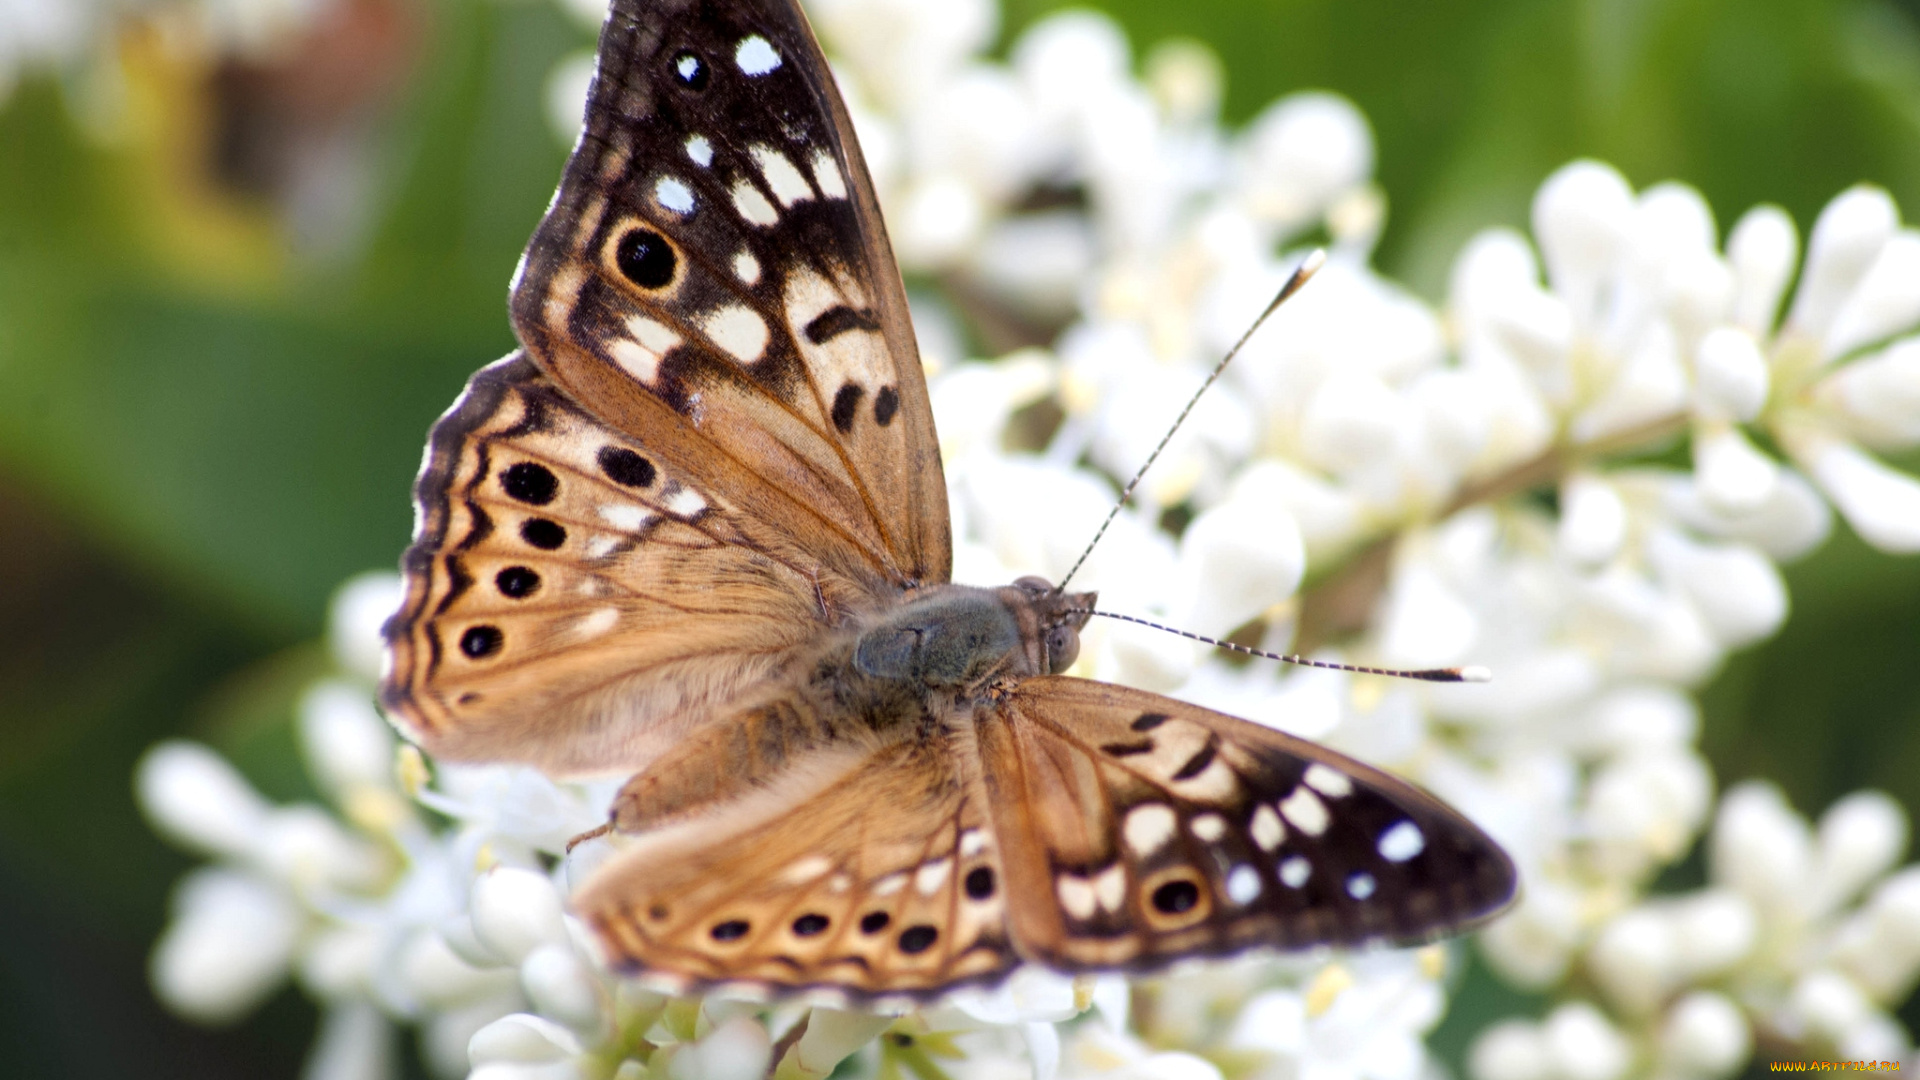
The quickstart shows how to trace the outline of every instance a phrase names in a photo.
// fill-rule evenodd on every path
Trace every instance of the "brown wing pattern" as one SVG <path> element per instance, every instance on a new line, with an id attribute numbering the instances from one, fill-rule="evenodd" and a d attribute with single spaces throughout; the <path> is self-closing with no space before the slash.
<path id="1" fill-rule="evenodd" d="M 805 993 L 827 1001 L 918 1000 L 967 983 L 999 981 L 1018 961 L 1007 940 L 1004 890 L 968 730 L 909 736 L 876 746 L 840 741 L 792 757 L 778 775 L 752 790 L 633 839 L 574 894 L 574 906 L 594 928 L 612 963 L 674 993 L 723 984 L 760 993 Z"/>
<path id="2" fill-rule="evenodd" d="M 534 360 L 611 427 L 648 435 L 663 458 L 688 470 L 719 457 L 817 514 L 820 525 L 864 553 L 879 587 L 945 582 L 951 561 L 947 509 L 938 451 L 906 302 L 867 173 L 827 67 L 796 3 L 734 4 L 705 0 L 618 0 L 605 24 L 584 133 L 516 278 L 512 306 L 516 330 Z M 714 495 L 743 505 L 751 494 L 720 476 L 709 483 Z"/>
<path id="3" fill-rule="evenodd" d="M 1146 692 L 1063 676 L 1022 681 L 979 726 L 979 747 L 1009 892 L 1011 932 L 1024 955 L 1060 969 L 1151 969 L 1188 956 L 1224 955 L 1256 946 L 1283 948 L 1420 940 L 1461 929 L 1500 910 L 1514 896 L 1515 870 L 1505 854 L 1481 831 L 1415 786 L 1325 749 L 1255 724 Z"/>
<path id="4" fill-rule="evenodd" d="M 434 429 L 416 492 L 417 538 L 403 559 L 408 593 L 402 609 L 386 626 L 392 664 L 383 687 L 383 701 L 430 752 L 453 759 L 519 759 L 563 774 L 638 769 L 685 733 L 770 677 L 849 608 L 872 602 L 862 582 L 833 567 L 834 545 L 800 541 L 774 498 L 757 498 L 752 514 L 715 492 L 717 469 L 693 477 L 660 459 L 648 439 L 608 429 L 564 394 L 524 356 L 515 355 L 476 374 L 464 395 Z"/>

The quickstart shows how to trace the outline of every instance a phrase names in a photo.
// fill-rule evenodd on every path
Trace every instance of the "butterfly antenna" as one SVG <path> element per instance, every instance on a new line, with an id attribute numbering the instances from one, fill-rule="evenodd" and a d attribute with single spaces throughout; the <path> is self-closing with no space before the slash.
<path id="1" fill-rule="evenodd" d="M 1315 660 L 1295 655 L 1285 655 L 1244 646 L 1167 626 L 1138 617 L 1086 608 L 1068 609 L 1068 613 L 1092 615 L 1145 626 L 1216 647 L 1243 654 L 1309 667 L 1445 683 L 1482 683 L 1491 681 L 1491 672 L 1486 667 L 1474 666 L 1413 670 L 1378 668 Z"/>
<path id="2" fill-rule="evenodd" d="M 1325 249 L 1316 249 L 1308 254 L 1266 307 L 1222 358 L 1189 400 L 1154 449 L 1127 484 L 1092 538 L 1054 590 L 1055 595 L 1062 593 L 1103 536 L 1119 512 L 1128 502 L 1133 492 L 1205 392 L 1214 383 L 1251 337 L 1279 306 L 1300 289 L 1326 263 Z"/>

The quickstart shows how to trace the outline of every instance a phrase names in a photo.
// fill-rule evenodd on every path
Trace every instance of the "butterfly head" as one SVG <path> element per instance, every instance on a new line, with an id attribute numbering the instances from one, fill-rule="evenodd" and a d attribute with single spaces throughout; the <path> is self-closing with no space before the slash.
<path id="1" fill-rule="evenodd" d="M 1032 659 L 1038 673 L 1060 674 L 1071 666 L 1077 658 L 1079 650 L 1079 632 L 1086 624 L 1097 599 L 1097 592 L 1068 594 L 1057 590 L 1053 584 L 1041 577 L 1029 575 L 1019 578 L 1011 588 L 1001 592 L 1019 594 L 1008 598 L 1010 607 L 1015 608 L 1023 628 L 1030 630 L 1025 639 L 1039 647 Z"/>

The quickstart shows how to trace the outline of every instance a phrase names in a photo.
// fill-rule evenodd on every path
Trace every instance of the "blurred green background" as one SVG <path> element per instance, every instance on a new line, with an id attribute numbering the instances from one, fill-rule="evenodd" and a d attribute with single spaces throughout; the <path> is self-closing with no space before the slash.
<path id="1" fill-rule="evenodd" d="M 331 589 L 354 572 L 393 566 L 411 524 L 406 494 L 427 427 L 475 367 L 510 350 L 505 283 L 558 175 L 565 152 L 546 123 L 545 80 L 556 59 L 591 42 L 591 32 L 545 0 L 335 0 L 336 14 L 279 64 L 186 64 L 133 22 L 88 66 L 26 76 L 0 107 L 0 1001 L 0 1073 L 26 1077 L 269 1077 L 297 1075 L 314 1014 L 292 990 L 243 1027 L 210 1033 L 170 1018 L 151 1001 L 143 970 L 174 880 L 192 862 L 153 838 L 131 802 L 130 770 L 150 742 L 181 733 L 221 747 L 275 798 L 306 794 L 288 726 L 292 693 L 324 662 L 316 642 Z M 1725 226 L 1758 201 L 1781 203 L 1805 229 L 1828 198 L 1858 180 L 1885 185 L 1910 214 L 1920 214 L 1920 0 L 1279 0 L 1128 0 L 1108 5 L 1140 50 L 1173 35 L 1209 42 L 1226 62 L 1228 119 L 1239 122 L 1285 91 L 1327 87 L 1351 97 L 1373 122 L 1391 214 L 1379 265 L 1437 300 L 1452 256 L 1475 229 L 1524 223 L 1534 187 L 1577 155 L 1612 161 L 1638 186 L 1677 177 L 1701 188 Z M 1920 807 L 1920 561 L 1874 554 L 1842 529 L 1826 550 L 1787 571 L 1796 612 L 1778 639 L 1733 659 L 1706 692 L 1706 744 L 1723 784 L 1754 775 L 1777 780 L 1805 813 L 1866 784 Z M 1538 1007 L 1474 974 L 1435 1044 L 1454 1061 L 1474 1029 L 1505 1009 Z M 1017 0 L 1004 11 L 1000 44 L 1058 4 Z"/>

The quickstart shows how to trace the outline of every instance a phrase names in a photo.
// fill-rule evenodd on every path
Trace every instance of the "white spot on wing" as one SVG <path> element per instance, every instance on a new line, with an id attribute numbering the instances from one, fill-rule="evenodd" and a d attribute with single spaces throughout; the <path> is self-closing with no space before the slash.
<path id="1" fill-rule="evenodd" d="M 1280 805 L 1280 809 L 1286 820 L 1308 835 L 1317 837 L 1324 832 L 1330 820 L 1330 815 L 1324 803 L 1307 787 L 1303 785 L 1294 790 Z"/>
<path id="2" fill-rule="evenodd" d="M 1304 885 L 1311 875 L 1311 865 L 1306 858 L 1299 856 L 1292 856 L 1279 863 L 1278 875 L 1282 883 L 1288 887 L 1297 889 Z"/>
<path id="3" fill-rule="evenodd" d="M 744 364 L 756 363 L 761 357 L 769 339 L 769 330 L 763 318 L 751 309 L 741 305 L 726 305 L 709 314 L 704 321 L 703 328 L 714 343 Z"/>
<path id="4" fill-rule="evenodd" d="M 1092 879 L 1091 885 L 1096 902 L 1103 910 L 1118 911 L 1124 902 L 1126 877 L 1124 864 L 1116 863 Z"/>
<path id="5" fill-rule="evenodd" d="M 1208 813 L 1197 816 L 1192 820 L 1190 827 L 1195 836 L 1206 842 L 1218 841 L 1227 831 L 1227 824 L 1224 818 L 1217 814 Z"/>
<path id="6" fill-rule="evenodd" d="M 1075 919 L 1086 920 L 1092 916 L 1096 908 L 1095 887 L 1085 878 L 1071 873 L 1060 873 L 1056 880 L 1056 892 L 1063 910 Z"/>
<path id="7" fill-rule="evenodd" d="M 651 385 L 657 376 L 659 364 L 666 353 L 681 343 L 680 334 L 651 318 L 636 315 L 629 317 L 626 324 L 633 338 L 614 338 L 607 343 L 607 349 L 613 360 L 631 375 L 642 382 Z"/>
<path id="8" fill-rule="evenodd" d="M 574 625 L 575 632 L 579 637 L 588 638 L 600 636 L 613 628 L 618 623 L 619 613 L 618 608 L 606 607 L 595 610 L 582 618 Z"/>
<path id="9" fill-rule="evenodd" d="M 683 182 L 673 177 L 662 177 L 655 184 L 655 197 L 662 207 L 679 215 L 689 214 L 694 208 L 694 198 L 692 190 Z"/>
<path id="10" fill-rule="evenodd" d="M 915 874 L 915 886 L 921 894 L 931 896 L 944 884 L 952 867 L 952 860 L 943 858 L 922 865 Z"/>
<path id="11" fill-rule="evenodd" d="M 770 146 L 756 145 L 750 148 L 750 154 L 760 169 L 763 177 L 781 204 L 790 207 L 799 202 L 813 197 L 812 188 L 797 167 L 784 155 Z"/>
<path id="12" fill-rule="evenodd" d="M 1262 889 L 1259 873 L 1251 865 L 1237 865 L 1229 872 L 1226 882 L 1226 894 L 1234 904 L 1245 905 L 1258 897 Z"/>
<path id="13" fill-rule="evenodd" d="M 961 857 L 970 858 L 980 853 L 986 847 L 987 839 L 983 831 L 979 829 L 969 829 L 961 834 L 959 849 Z"/>
<path id="14" fill-rule="evenodd" d="M 644 507 L 629 503 L 603 504 L 599 509 L 600 517 L 614 528 L 628 532 L 638 532 L 654 515 Z"/>
<path id="15" fill-rule="evenodd" d="M 1257 806 L 1251 818 L 1250 825 L 1251 834 L 1256 844 L 1264 851 L 1270 852 L 1276 849 L 1285 838 L 1285 829 L 1274 809 L 1264 803 Z"/>
<path id="16" fill-rule="evenodd" d="M 775 208 L 753 184 L 745 180 L 741 180 L 734 185 L 731 193 L 734 204 L 739 213 L 750 223 L 761 226 L 772 225 L 780 219 Z"/>
<path id="17" fill-rule="evenodd" d="M 1347 776 L 1328 766 L 1321 763 L 1314 763 L 1307 768 L 1303 778 L 1305 783 L 1329 797 L 1338 798 L 1348 795 L 1352 790 L 1352 782 Z"/>
<path id="18" fill-rule="evenodd" d="M 1407 861 L 1421 853 L 1425 844 L 1423 832 L 1411 820 L 1404 820 L 1388 828 L 1380 837 L 1377 843 L 1377 850 L 1382 857 L 1390 862 L 1399 863 Z"/>
<path id="19" fill-rule="evenodd" d="M 798 885 L 811 881 L 828 872 L 832 867 L 832 861 L 824 855 L 814 854 L 803 858 L 790 865 L 781 873 L 781 880 L 787 884 Z"/>
<path id="20" fill-rule="evenodd" d="M 735 256 L 733 263 L 734 272 L 745 284 L 754 285 L 759 279 L 761 271 L 759 262 L 752 253 L 744 250 Z"/>
<path id="21" fill-rule="evenodd" d="M 1377 883 L 1373 876 L 1364 872 L 1356 872 L 1347 879 L 1346 888 L 1350 896 L 1357 900 L 1365 900 L 1372 896 L 1376 890 Z"/>
<path id="22" fill-rule="evenodd" d="M 1155 852 L 1174 835 L 1177 825 L 1177 816 L 1171 808 L 1163 804 L 1151 803 L 1135 807 L 1127 814 L 1123 827 L 1123 835 L 1128 845 L 1137 857 L 1146 858 Z"/>
<path id="23" fill-rule="evenodd" d="M 896 873 L 886 877 L 875 883 L 872 889 L 873 895 L 881 897 L 889 896 L 900 891 L 905 886 L 908 876 L 904 873 Z"/>
<path id="24" fill-rule="evenodd" d="M 751 35 L 742 40 L 736 50 L 735 57 L 736 63 L 743 73 L 750 76 L 758 76 L 777 69 L 782 64 L 782 58 L 766 39 L 758 35 Z"/>
<path id="25" fill-rule="evenodd" d="M 847 189 L 838 164 L 830 154 L 822 149 L 814 155 L 811 164 L 815 182 L 824 196 L 829 199 L 846 199 Z"/>
<path id="26" fill-rule="evenodd" d="M 707 509 L 708 503 L 698 492 L 687 488 L 681 488 L 665 498 L 665 506 L 668 511 L 678 517 L 689 520 L 697 517 Z"/>
<path id="27" fill-rule="evenodd" d="M 703 136 L 693 135 L 688 138 L 684 144 L 686 152 L 690 160 L 702 167 L 710 166 L 713 156 L 712 144 Z"/>

